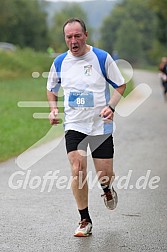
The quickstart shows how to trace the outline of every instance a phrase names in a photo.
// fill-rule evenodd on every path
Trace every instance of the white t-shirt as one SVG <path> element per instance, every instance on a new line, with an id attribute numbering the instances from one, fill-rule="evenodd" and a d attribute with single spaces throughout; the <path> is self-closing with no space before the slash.
<path id="1" fill-rule="evenodd" d="M 47 90 L 57 93 L 61 85 L 64 92 L 64 108 L 65 118 L 64 125 L 65 131 L 70 130 L 75 130 L 90 135 L 99 135 L 112 133 L 113 127 L 113 122 L 105 123 L 99 115 L 102 110 L 110 100 L 110 91 L 109 87 L 110 83 L 114 88 L 124 84 L 124 80 L 116 64 L 110 55 L 104 51 L 90 46 L 90 51 L 80 57 L 73 56 L 70 51 L 60 55 L 55 59 L 51 67 L 48 78 L 47 85 Z"/>

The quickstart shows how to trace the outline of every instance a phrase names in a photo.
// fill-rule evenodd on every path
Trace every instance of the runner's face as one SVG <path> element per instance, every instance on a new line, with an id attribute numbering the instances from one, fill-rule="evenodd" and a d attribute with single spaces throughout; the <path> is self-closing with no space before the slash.
<path id="1" fill-rule="evenodd" d="M 72 22 L 74 23 L 69 23 L 65 26 L 64 31 L 65 39 L 67 46 L 71 52 L 74 56 L 81 56 L 85 54 L 86 52 L 86 45 L 87 35 L 88 37 L 87 31 L 85 34 L 79 22 Z"/>

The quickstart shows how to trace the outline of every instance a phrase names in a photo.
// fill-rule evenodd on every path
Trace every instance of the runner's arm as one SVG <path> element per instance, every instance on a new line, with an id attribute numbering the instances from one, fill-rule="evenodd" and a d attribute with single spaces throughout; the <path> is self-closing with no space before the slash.
<path id="1" fill-rule="evenodd" d="M 114 113 L 116 105 L 118 104 L 126 88 L 126 84 L 124 84 L 114 89 L 113 94 L 107 106 L 103 109 L 102 110 L 100 114 L 101 117 L 105 118 L 105 120 L 113 120 Z"/>
<path id="2" fill-rule="evenodd" d="M 110 100 L 108 104 L 115 110 L 116 105 L 118 104 L 120 100 L 123 95 L 126 88 L 126 84 L 124 84 L 114 89 L 113 93 Z"/>
<path id="3" fill-rule="evenodd" d="M 59 119 L 57 118 L 58 112 L 57 102 L 58 100 L 58 95 L 57 93 L 53 93 L 52 91 L 47 90 L 47 96 L 49 104 L 50 110 L 49 118 L 51 126 L 52 125 L 57 124 L 59 123 Z"/>

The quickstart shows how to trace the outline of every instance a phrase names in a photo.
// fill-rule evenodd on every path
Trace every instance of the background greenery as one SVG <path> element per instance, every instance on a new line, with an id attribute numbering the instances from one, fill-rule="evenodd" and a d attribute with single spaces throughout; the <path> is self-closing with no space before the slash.
<path id="1" fill-rule="evenodd" d="M 124 0 L 114 7 L 112 11 L 110 16 L 107 16 L 102 24 L 101 31 L 101 38 L 100 42 L 101 46 L 110 52 L 117 50 L 121 57 L 133 64 L 142 65 L 158 65 L 161 57 L 167 54 L 167 31 L 166 33 L 167 25 L 167 0 L 147 0 L 143 1 L 139 0 Z"/>
<path id="2" fill-rule="evenodd" d="M 114 50 L 118 51 L 120 57 L 138 66 L 150 64 L 155 65 L 159 64 L 160 58 L 167 54 L 167 0 L 147 0 L 143 1 L 139 0 L 120 0 L 108 2 L 99 0 L 80 3 L 73 3 L 61 2 L 61 6 L 57 1 L 55 4 L 47 2 L 43 0 L 0 0 L 0 41 L 10 42 L 22 48 L 29 47 L 39 51 L 46 51 L 48 46 L 52 46 L 56 52 L 62 52 L 66 49 L 62 32 L 62 25 L 66 19 L 73 16 L 77 16 L 84 19 L 87 24 L 89 32 L 90 42 L 108 51 L 112 54 Z M 97 20 L 102 18 L 101 12 L 107 13 L 102 20 L 100 26 Z M 104 6 L 111 10 L 110 12 L 105 10 Z"/>
<path id="3" fill-rule="evenodd" d="M 32 49 L 20 49 L 15 52 L 0 52 L 0 89 L 1 87 L 0 96 L 0 113 L 1 117 L 0 130 L 0 161 L 5 160 L 22 152 L 31 146 L 43 137 L 44 137 L 51 127 L 49 123 L 48 119 L 33 119 L 33 113 L 48 113 L 49 111 L 48 107 L 19 107 L 17 102 L 24 101 L 47 101 L 46 96 L 46 83 L 47 79 L 42 77 L 42 73 L 48 71 L 53 60 L 45 53 L 34 52 Z M 55 133 L 55 137 L 59 136 L 63 131 L 63 127 L 57 127 Z M 39 78 L 33 78 L 31 74 L 35 71 L 39 73 Z"/>

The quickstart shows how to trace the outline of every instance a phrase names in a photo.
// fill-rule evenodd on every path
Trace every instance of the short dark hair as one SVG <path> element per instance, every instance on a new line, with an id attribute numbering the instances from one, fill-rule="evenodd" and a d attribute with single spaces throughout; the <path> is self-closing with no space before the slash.
<path id="1" fill-rule="evenodd" d="M 78 18 L 71 18 L 69 19 L 64 23 L 63 28 L 63 32 L 64 34 L 64 29 L 67 24 L 70 23 L 76 22 L 80 23 L 80 24 L 82 28 L 84 33 L 86 33 L 87 29 L 86 30 L 86 26 L 83 20 Z"/>

